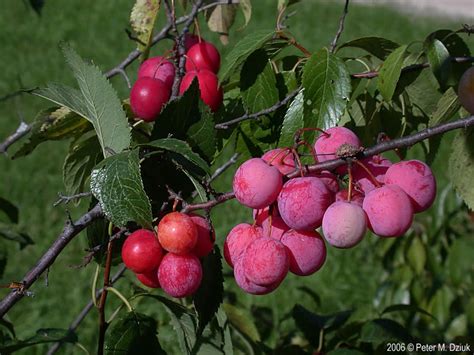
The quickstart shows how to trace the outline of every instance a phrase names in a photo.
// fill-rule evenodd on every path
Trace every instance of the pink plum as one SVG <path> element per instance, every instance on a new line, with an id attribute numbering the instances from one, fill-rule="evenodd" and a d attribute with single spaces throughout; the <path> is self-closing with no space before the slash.
<path id="1" fill-rule="evenodd" d="M 293 153 L 287 151 L 287 149 L 277 148 L 278 149 L 273 149 L 266 152 L 262 157 L 262 159 L 271 165 L 276 167 L 281 173 L 281 174 L 286 175 L 294 171 L 296 167 Z"/>
<path id="2" fill-rule="evenodd" d="M 287 248 L 290 258 L 290 263 L 289 268 L 292 273 L 302 276 L 307 276 L 312 274 L 320 269 L 324 263 L 326 258 L 326 249 L 324 241 L 319 233 L 315 231 L 300 231 L 290 230 L 283 234 L 281 241 Z"/>
<path id="3" fill-rule="evenodd" d="M 199 288 L 202 278 L 202 269 L 200 261 L 196 256 L 191 254 L 183 255 L 177 255 L 172 253 L 168 253 L 164 257 L 158 269 L 158 277 L 159 283 L 164 291 L 169 295 L 173 297 L 180 298 L 190 296 Z"/>
<path id="4" fill-rule="evenodd" d="M 238 259 L 240 258 L 248 245 L 254 240 L 263 236 L 263 231 L 261 227 L 255 226 L 246 223 L 242 223 L 235 226 L 228 234 L 224 243 L 224 255 L 225 259 L 230 267 L 233 267 Z"/>

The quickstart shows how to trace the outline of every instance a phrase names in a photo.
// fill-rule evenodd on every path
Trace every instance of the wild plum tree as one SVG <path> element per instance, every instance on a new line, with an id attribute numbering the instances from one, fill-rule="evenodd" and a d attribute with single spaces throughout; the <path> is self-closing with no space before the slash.
<path id="1" fill-rule="evenodd" d="M 66 195 L 57 204 L 89 198 L 90 209 L 76 221 L 69 220 L 58 238 L 20 282 L 10 282 L 11 292 L 0 301 L 0 312 L 7 330 L 14 329 L 5 316 L 50 266 L 71 240 L 85 229 L 90 237 L 86 264 L 99 255 L 92 288 L 93 298 L 68 331 L 50 332 L 28 340 L 16 339 L 14 332 L 1 331 L 0 352 L 8 353 L 35 344 L 54 342 L 50 354 L 66 343 L 77 343 L 76 328 L 95 305 L 99 315 L 97 353 L 207 353 L 257 352 L 284 353 L 289 347 L 302 353 L 323 353 L 349 348 L 352 352 L 377 353 L 390 341 L 420 338 L 426 343 L 468 338 L 474 325 L 464 313 L 474 309 L 469 294 L 473 279 L 454 292 L 446 285 L 460 283 L 458 270 L 470 270 L 459 254 L 474 250 L 473 243 L 448 227 L 451 218 L 463 219 L 466 234 L 474 230 L 472 225 L 474 158 L 472 104 L 474 100 L 472 58 L 462 35 L 473 33 L 472 27 L 436 31 L 425 37 L 423 46 L 396 43 L 387 39 L 370 36 L 339 44 L 350 2 L 346 1 L 336 36 L 327 49 L 305 48 L 284 25 L 297 1 L 278 1 L 276 29 L 254 31 L 232 45 L 222 60 L 217 46 L 201 36 L 200 23 L 204 22 L 226 43 L 238 9 L 242 9 L 246 23 L 251 19 L 252 1 L 202 1 L 136 0 L 131 13 L 131 37 L 138 46 L 121 62 L 105 74 L 79 56 L 67 42 L 60 45 L 79 88 L 57 84 L 26 91 L 53 104 L 25 128 L 24 124 L 0 144 L 0 153 L 27 138 L 13 156 L 17 158 L 31 154 L 44 141 L 73 139 L 63 167 Z M 278 341 L 262 342 L 257 325 L 262 319 L 248 317 L 240 298 L 241 291 L 253 295 L 268 295 L 300 276 L 309 276 L 334 266 L 330 256 L 356 246 L 384 254 L 379 263 L 391 288 L 381 288 L 372 313 L 348 311 L 322 317 L 295 303 L 293 311 L 277 320 L 281 324 L 291 318 L 298 329 L 275 337 Z M 457 195 L 454 212 L 440 218 L 443 224 L 425 223 L 438 192 L 444 204 L 448 194 L 455 196 L 447 182 L 437 183 L 440 172 L 430 168 L 444 132 L 459 130 L 455 138 L 450 138 L 449 175 Z M 253 211 L 251 221 L 237 221 L 226 237 L 215 233 L 211 212 L 233 199 Z M 140 301 L 144 299 L 159 302 L 170 317 L 176 339 L 157 337 L 157 322 Z M 128 97 L 119 97 L 108 79 L 120 74 L 129 85 L 130 64 L 141 61 Z M 238 162 L 228 193 L 216 191 L 212 182 Z M 127 269 L 134 273 L 133 286 L 119 290 L 114 284 Z M 112 313 L 107 304 L 107 294 L 116 294 L 125 306 Z M 153 45 L 171 38 L 167 51 L 149 58 Z M 291 292 L 305 291 L 317 300 L 316 291 L 304 287 L 305 278 Z M 402 274 L 405 299 L 399 301 L 397 283 Z M 165 12 L 166 22 L 157 31 L 158 13 Z M 0 208 L 8 213 L 15 208 L 1 199 Z M 365 71 L 355 72 L 352 62 L 364 63 Z M 427 324 L 432 312 L 441 324 Z M 103 289 L 97 290 L 99 273 L 103 273 Z M 409 149 L 419 143 L 425 154 Z M 441 309 L 455 312 L 452 316 L 436 313 Z M 416 283 L 422 275 L 429 288 Z M 450 269 L 437 280 L 431 275 Z M 232 270 L 222 268 L 222 255 Z M 160 329 L 169 326 L 160 320 Z M 439 287 L 439 279 L 449 280 Z"/>

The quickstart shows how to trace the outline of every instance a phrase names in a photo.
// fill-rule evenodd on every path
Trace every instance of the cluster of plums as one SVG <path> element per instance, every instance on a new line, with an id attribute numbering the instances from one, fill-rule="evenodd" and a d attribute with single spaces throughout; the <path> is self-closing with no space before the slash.
<path id="1" fill-rule="evenodd" d="M 285 175 L 296 171 L 295 155 L 288 149 L 275 149 L 267 152 L 260 158 L 253 158 L 246 161 L 237 169 L 233 182 L 233 190 L 238 201 L 243 205 L 253 209 L 254 224 L 243 223 L 236 226 L 229 232 L 224 244 L 224 255 L 227 262 L 233 268 L 236 282 L 244 291 L 253 294 L 266 294 L 276 289 L 289 271 L 297 275 L 306 276 L 318 271 L 326 260 L 325 242 L 316 229 L 320 227 L 328 244 L 338 248 L 350 248 L 359 243 L 367 232 L 367 228 L 380 237 L 397 237 L 403 235 L 411 226 L 414 213 L 422 212 L 432 205 L 436 194 L 436 182 L 430 168 L 423 162 L 416 160 L 402 161 L 395 163 L 379 155 L 364 159 L 351 168 L 350 189 L 341 187 L 344 175 L 349 171 L 344 165 L 333 172 L 323 171 L 289 179 Z M 314 143 L 314 150 L 320 162 L 337 158 L 341 148 L 349 147 L 354 150 L 361 148 L 361 142 L 354 132 L 344 127 L 333 127 L 322 133 Z"/>
<path id="2" fill-rule="evenodd" d="M 144 61 L 139 68 L 138 73 L 138 77 L 131 90 L 130 95 L 130 104 L 133 112 L 137 118 L 149 122 L 154 121 L 159 115 L 162 109 L 170 98 L 175 77 L 175 67 L 172 62 L 163 56 L 155 56 Z M 185 37 L 186 60 L 185 67 L 186 73 L 182 79 L 179 89 L 179 93 L 182 94 L 189 88 L 194 78 L 197 78 L 200 91 L 201 99 L 214 113 L 222 105 L 223 93 L 219 85 L 218 79 L 216 75 L 220 67 L 220 54 L 214 45 L 197 36 L 188 34 Z"/>
<path id="3" fill-rule="evenodd" d="M 122 247 L 122 259 L 127 268 L 133 271 L 140 282 L 150 288 L 162 288 L 164 292 L 173 297 L 179 298 L 191 295 L 199 288 L 203 273 L 200 260 L 212 251 L 215 240 L 214 230 L 207 220 L 201 216 L 193 214 L 189 215 L 178 212 L 171 212 L 163 217 L 156 228 L 155 232 L 145 229 L 139 229 L 128 236 Z"/>

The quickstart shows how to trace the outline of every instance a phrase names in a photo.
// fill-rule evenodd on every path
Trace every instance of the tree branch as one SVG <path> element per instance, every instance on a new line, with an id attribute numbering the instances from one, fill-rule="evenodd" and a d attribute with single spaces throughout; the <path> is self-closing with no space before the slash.
<path id="1" fill-rule="evenodd" d="M 84 192 L 69 196 L 63 195 L 60 192 L 58 195 L 59 198 L 58 199 L 53 205 L 55 207 L 63 203 L 66 204 L 67 204 L 73 200 L 80 199 L 82 198 L 91 196 L 93 194 L 90 192 Z"/>
<path id="2" fill-rule="evenodd" d="M 107 253 L 104 274 L 103 290 L 99 302 L 99 332 L 98 349 L 97 354 L 102 355 L 104 351 L 105 333 L 107 328 L 107 324 L 105 318 L 105 308 L 108 290 L 107 289 L 110 285 L 110 276 L 112 257 L 112 251 L 113 241 L 110 237 L 107 248 Z"/>
<path id="3" fill-rule="evenodd" d="M 331 44 L 330 49 L 330 53 L 334 53 L 337 46 L 337 43 L 342 34 L 344 30 L 344 27 L 345 19 L 348 13 L 349 1 L 350 0 L 345 0 L 345 4 L 342 16 L 341 17 L 339 23 L 339 27 L 337 32 Z"/>
<path id="4" fill-rule="evenodd" d="M 28 289 L 41 275 L 45 271 L 53 264 L 56 258 L 71 240 L 95 220 L 103 217 L 103 213 L 99 205 L 96 205 L 95 207 L 81 217 L 75 222 L 71 223 L 70 221 L 67 222 L 62 232 L 48 250 L 43 255 L 34 267 L 30 269 L 23 279 L 24 289 Z M 2 318 L 17 302 L 23 298 L 24 294 L 15 290 L 13 290 L 5 297 L 0 301 L 0 318 Z"/>
<path id="5" fill-rule="evenodd" d="M 71 333 L 75 331 L 88 314 L 94 307 L 92 299 L 82 310 L 70 325 L 68 329 Z M 122 264 L 117 272 L 113 276 L 111 279 L 110 284 L 111 285 L 115 284 L 127 269 L 126 269 L 125 265 Z M 55 354 L 64 343 L 58 342 L 53 345 L 48 351 L 47 355 L 51 355 Z M 104 289 L 102 288 L 96 292 L 96 300 L 98 301 Z"/>
<path id="6" fill-rule="evenodd" d="M 239 117 L 226 122 L 216 124 L 214 129 L 228 129 L 232 125 L 236 124 L 242 121 L 252 119 L 256 119 L 264 115 L 272 113 L 282 107 L 286 105 L 297 95 L 301 88 L 298 88 L 292 92 L 287 95 L 284 99 L 278 102 L 269 108 L 263 110 L 252 114 L 247 113 Z"/>
<path id="7" fill-rule="evenodd" d="M 14 133 L 9 136 L 1 143 L 0 144 L 0 153 L 6 154 L 9 147 L 14 143 L 23 137 L 27 134 L 28 134 L 31 129 L 31 125 L 26 124 L 25 122 L 21 121 L 20 124 Z"/>

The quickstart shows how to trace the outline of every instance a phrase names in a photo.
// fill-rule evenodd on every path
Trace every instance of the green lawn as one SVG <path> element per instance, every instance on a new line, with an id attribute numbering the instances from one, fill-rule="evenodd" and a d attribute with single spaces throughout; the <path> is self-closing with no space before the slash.
<path id="1" fill-rule="evenodd" d="M 91 59 L 104 70 L 116 65 L 134 46 L 123 31 L 128 25 L 128 15 L 132 2 L 127 0 L 104 1 L 86 0 L 48 0 L 40 18 L 21 0 L 4 0 L 0 14 L 0 66 L 3 70 L 0 76 L 0 97 L 19 88 L 40 86 L 49 81 L 68 83 L 73 82 L 58 47 L 60 41 L 69 41 L 83 57 Z M 63 191 L 61 172 L 63 159 L 68 144 L 52 142 L 42 145 L 31 156 L 14 161 L 0 156 L 0 195 L 15 203 L 21 210 L 21 224 L 37 244 L 20 252 L 11 245 L 8 264 L 1 283 L 20 279 L 59 234 L 66 216 L 65 207 L 52 207 L 58 192 Z M 345 309 L 360 304 L 372 304 L 380 271 L 376 264 L 380 262 L 373 251 L 375 240 L 369 237 L 357 249 L 345 251 L 331 249 L 324 269 L 314 276 L 306 278 L 291 277 L 272 295 L 265 297 L 253 297 L 236 291 L 240 302 L 248 305 L 254 304 L 271 306 L 282 315 L 294 306 L 294 299 L 315 309 L 313 301 L 298 288 L 306 285 L 320 295 L 322 301 L 317 311 L 322 313 Z M 86 244 L 84 235 L 79 235 L 58 259 L 49 272 L 49 287 L 41 279 L 34 285 L 35 298 L 26 298 L 9 312 L 9 318 L 15 323 L 18 337 L 30 336 L 37 328 L 52 327 L 66 327 L 89 299 L 91 278 L 95 268 L 92 264 L 82 269 L 70 268 L 81 262 Z M 440 28 L 458 29 L 461 23 L 434 19 L 409 17 L 384 8 L 351 6 L 341 42 L 363 36 L 382 36 L 405 43 L 422 39 L 430 32 Z M 306 1 L 296 8 L 299 12 L 288 21 L 290 29 L 306 48 L 312 51 L 328 44 L 333 38 L 342 8 L 342 3 Z M 0 102 L 0 140 L 14 130 L 21 116 L 30 122 L 38 110 L 47 107 L 44 101 L 24 95 L 11 100 Z M 249 220 L 251 214 L 232 201 L 213 212 L 219 246 L 230 228 L 241 221 Z M 258 29 L 273 28 L 277 1 L 253 1 L 255 7 L 251 22 L 246 29 L 231 33 L 231 44 L 246 34 Z M 94 354 L 97 314 L 91 313 L 79 330 L 80 341 Z M 228 171 L 215 183 L 216 190 L 229 191 L 232 172 Z M 127 89 L 122 77 L 111 80 L 123 98 L 127 96 Z M 77 208 L 70 206 L 72 215 L 78 217 L 84 210 L 84 206 Z M 170 42 L 158 45 L 154 53 L 169 47 Z M 218 42 L 216 35 L 205 32 L 205 36 L 214 42 Z M 127 282 L 121 282 L 118 287 L 127 292 L 129 287 Z M 225 287 L 235 289 L 234 282 L 228 279 Z M 134 65 L 128 69 L 132 80 L 136 69 Z M 78 348 L 66 348 L 67 352 L 77 352 Z M 37 353 L 44 353 L 44 348 L 38 346 Z M 111 295 L 111 305 L 118 304 Z M 223 56 L 230 48 L 222 48 Z M 34 350 L 30 349 L 23 353 L 32 354 Z M 160 24 L 165 20 L 161 15 Z"/>

